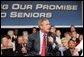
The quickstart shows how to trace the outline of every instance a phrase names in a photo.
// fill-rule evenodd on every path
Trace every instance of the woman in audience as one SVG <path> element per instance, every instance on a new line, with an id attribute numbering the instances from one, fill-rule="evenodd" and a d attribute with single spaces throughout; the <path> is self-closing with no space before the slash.
<path id="1" fill-rule="evenodd" d="M 61 31 L 60 30 L 56 30 L 56 40 L 59 46 L 61 47 L 62 46 L 61 39 Z"/>
<path id="2" fill-rule="evenodd" d="M 16 42 L 15 41 L 17 37 L 14 32 L 13 30 L 9 30 L 7 33 L 7 34 L 10 38 L 12 42 Z"/>
<path id="3" fill-rule="evenodd" d="M 74 25 L 71 25 L 70 32 L 71 30 L 71 36 L 74 41 L 78 42 L 79 41 L 78 36 L 79 38 L 79 34 L 78 34 Z"/>
<path id="4" fill-rule="evenodd" d="M 64 34 L 64 38 L 68 39 L 67 40 L 68 42 L 71 38 L 71 36 L 70 32 L 65 32 Z"/>
<path id="5" fill-rule="evenodd" d="M 15 49 L 15 45 L 12 41 L 11 43 L 11 38 L 8 36 L 5 37 L 4 38 L 3 36 L 1 45 L 2 55 L 5 56 L 13 56 L 14 54 Z"/>
<path id="6" fill-rule="evenodd" d="M 26 50 L 25 46 L 26 48 L 26 44 L 28 41 L 28 32 L 27 31 L 23 31 L 22 34 L 22 36 L 19 36 L 17 40 L 18 43 L 17 50 L 19 56 L 23 56 L 26 55 L 27 51 L 27 50 L 24 51 L 25 48 Z"/>
<path id="7" fill-rule="evenodd" d="M 68 42 L 66 38 L 63 38 L 61 39 L 62 45 L 59 49 L 61 53 L 61 56 L 65 55 L 63 53 L 63 50 L 64 52 L 67 48 L 68 50 Z"/>

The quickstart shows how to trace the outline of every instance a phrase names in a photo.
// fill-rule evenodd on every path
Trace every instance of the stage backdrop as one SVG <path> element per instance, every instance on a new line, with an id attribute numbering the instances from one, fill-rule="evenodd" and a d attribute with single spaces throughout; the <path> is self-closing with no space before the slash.
<path id="1" fill-rule="evenodd" d="M 38 20 L 42 17 L 44 17 L 48 18 L 51 24 L 56 26 L 59 27 L 69 27 L 70 25 L 74 25 L 78 27 L 83 27 L 83 5 L 82 1 L 1 1 L 1 28 L 26 28 L 37 27 L 38 23 Z"/>

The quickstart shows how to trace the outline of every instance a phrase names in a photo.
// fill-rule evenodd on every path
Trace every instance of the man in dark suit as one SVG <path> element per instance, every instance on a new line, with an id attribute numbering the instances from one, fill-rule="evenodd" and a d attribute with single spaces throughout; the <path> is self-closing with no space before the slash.
<path id="1" fill-rule="evenodd" d="M 64 51 L 64 56 L 80 56 L 81 52 L 82 51 L 79 51 L 75 48 L 76 44 L 76 42 L 74 40 L 70 39 L 68 43 L 69 47 L 68 49 Z"/>
<path id="2" fill-rule="evenodd" d="M 32 34 L 29 36 L 29 40 L 26 47 L 28 52 L 29 57 L 30 56 L 36 56 L 34 55 L 40 56 L 46 56 L 47 54 L 48 49 L 49 51 L 48 46 L 48 42 L 50 43 L 52 43 L 52 45 L 50 46 L 54 46 L 53 50 L 54 49 L 56 45 L 55 46 L 54 41 L 52 37 L 48 39 L 50 40 L 48 41 L 47 33 L 48 31 L 49 33 L 50 25 L 48 19 L 44 18 L 41 18 L 38 23 L 40 31 Z"/>

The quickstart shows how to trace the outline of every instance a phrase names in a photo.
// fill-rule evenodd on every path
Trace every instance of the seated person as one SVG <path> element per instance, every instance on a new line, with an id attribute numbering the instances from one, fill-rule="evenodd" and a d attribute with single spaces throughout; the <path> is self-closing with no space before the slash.
<path id="1" fill-rule="evenodd" d="M 74 40 L 70 39 L 68 43 L 69 48 L 68 49 L 64 51 L 64 56 L 80 56 L 80 51 L 79 51 L 75 48 L 76 42 Z"/>
<path id="2" fill-rule="evenodd" d="M 7 36 L 5 37 L 3 37 L 2 40 L 1 47 L 2 55 L 5 56 L 9 56 L 13 55 L 13 53 L 15 50 L 15 45 L 12 41 L 11 43 L 11 39 Z M 11 49 L 13 51 L 10 51 Z M 9 51 L 7 51 L 8 49 Z"/>
<path id="3" fill-rule="evenodd" d="M 19 36 L 17 40 L 17 44 L 16 49 L 18 57 L 19 56 L 24 56 L 24 54 L 28 52 L 27 51 L 25 52 L 23 50 L 25 47 L 25 42 L 23 37 L 21 36 Z"/>
<path id="4" fill-rule="evenodd" d="M 59 49 L 61 53 L 61 56 L 65 55 L 63 53 L 63 50 L 64 52 L 67 48 L 68 50 L 68 42 L 66 38 L 63 38 L 61 39 L 62 45 Z"/>

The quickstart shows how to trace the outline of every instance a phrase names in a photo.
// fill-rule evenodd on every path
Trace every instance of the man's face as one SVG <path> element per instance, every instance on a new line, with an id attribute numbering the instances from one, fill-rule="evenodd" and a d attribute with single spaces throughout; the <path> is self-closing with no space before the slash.
<path id="1" fill-rule="evenodd" d="M 43 32 L 49 32 L 50 28 L 50 25 L 48 20 L 42 22 L 40 27 Z"/>
<path id="2" fill-rule="evenodd" d="M 18 39 L 18 44 L 23 44 L 23 37 L 21 35 Z"/>
<path id="3" fill-rule="evenodd" d="M 70 41 L 69 44 L 70 49 L 71 48 L 75 48 L 76 43 L 74 41 Z"/>

